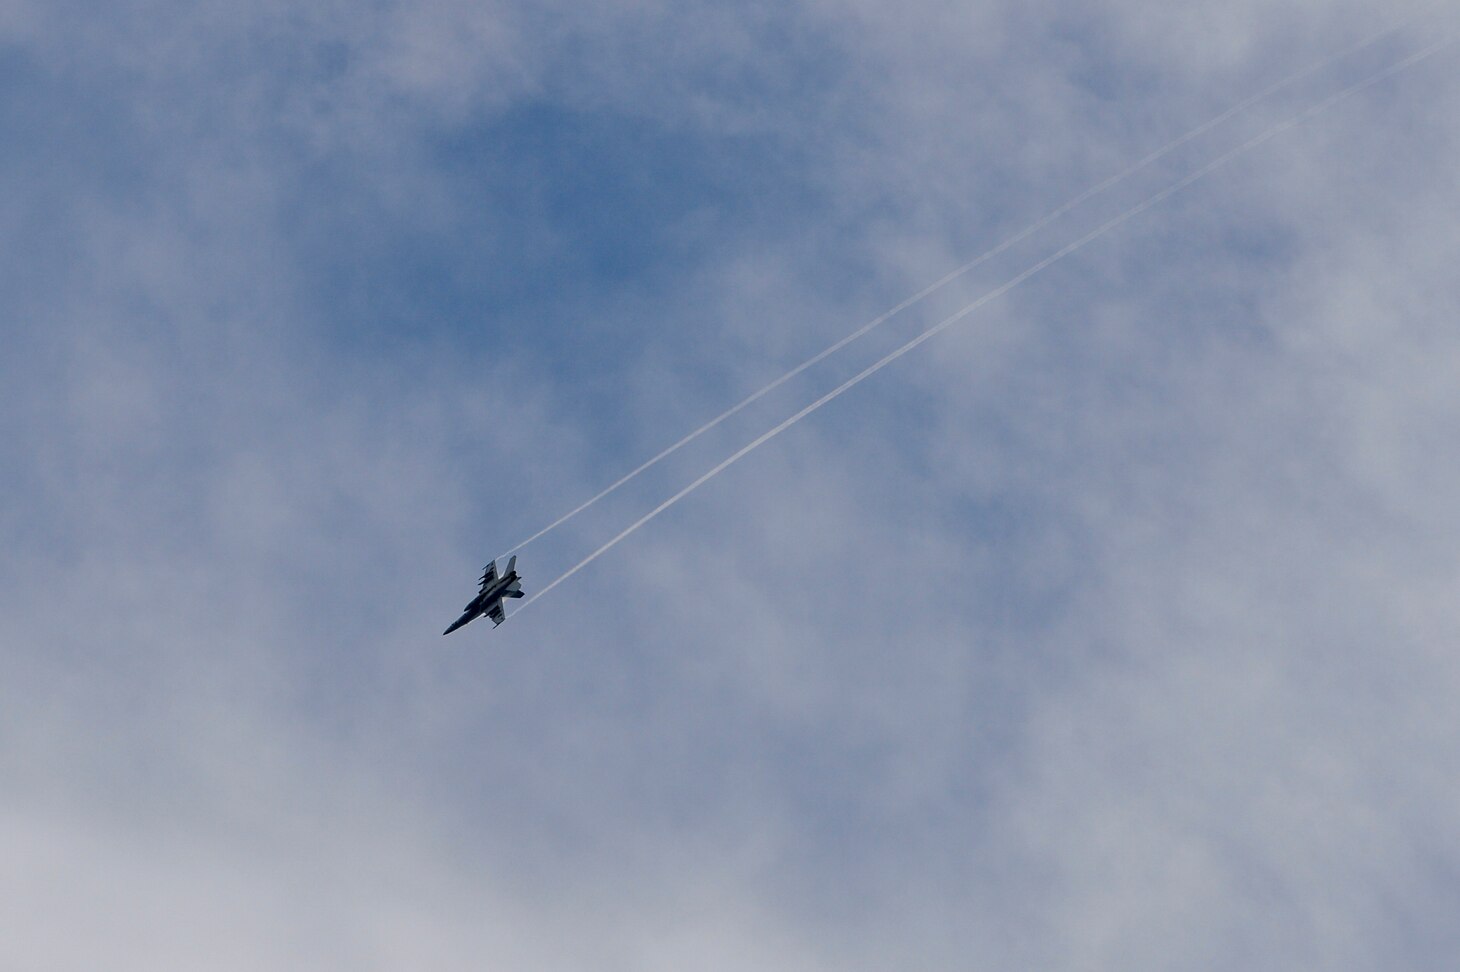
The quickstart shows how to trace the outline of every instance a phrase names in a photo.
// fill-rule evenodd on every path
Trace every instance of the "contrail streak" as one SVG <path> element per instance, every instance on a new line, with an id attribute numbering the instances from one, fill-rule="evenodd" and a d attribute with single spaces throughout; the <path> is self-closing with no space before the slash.
<path id="1" fill-rule="evenodd" d="M 1213 160 L 1045 258 L 920 334 L 739 449 L 643 516 L 522 603 L 513 616 L 578 572 L 650 521 L 752 451 L 891 363 L 989 302 L 1003 295 L 1038 273 L 1108 232 L 1186 188 L 1238 156 L 1266 142 L 1328 108 L 1429 57 L 1455 42 L 1452 37 L 1437 42 L 1346 88 L 1285 121 L 1281 122 Z"/>
<path id="2" fill-rule="evenodd" d="M 1416 14 L 1319 61 L 1253 95 L 1143 157 L 1123 170 L 1081 193 L 1005 240 L 951 271 L 759 389 L 666 448 L 559 518 L 500 554 L 498 560 L 519 551 L 592 506 L 679 450 L 795 377 L 859 339 L 903 311 L 1034 234 L 1090 199 L 1137 173 L 1187 143 L 1274 94 L 1402 29 L 1418 18 Z"/>

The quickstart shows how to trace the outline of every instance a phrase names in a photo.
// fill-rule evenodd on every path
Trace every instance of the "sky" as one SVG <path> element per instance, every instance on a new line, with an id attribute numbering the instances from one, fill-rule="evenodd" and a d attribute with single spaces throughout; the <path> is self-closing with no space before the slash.
<path id="1" fill-rule="evenodd" d="M 1460 959 L 1460 597 L 1460 338 L 1453 238 L 1460 211 L 1460 47 L 1448 47 L 1317 112 L 1309 110 L 1460 27 L 1443 5 L 1237 0 L 1222 4 L 605 0 L 192 1 L 5 0 L 0 23 L 0 928 L 0 967 L 22 969 L 1292 969 L 1453 968 Z M 1043 227 L 746 409 L 519 554 L 529 596 L 744 444 L 926 329 L 1249 140 L 1266 139 L 1009 290 L 729 467 L 496 630 L 480 621 L 443 640 L 485 563 L 799 362 L 1160 147 L 1312 65 L 1321 65 Z"/>

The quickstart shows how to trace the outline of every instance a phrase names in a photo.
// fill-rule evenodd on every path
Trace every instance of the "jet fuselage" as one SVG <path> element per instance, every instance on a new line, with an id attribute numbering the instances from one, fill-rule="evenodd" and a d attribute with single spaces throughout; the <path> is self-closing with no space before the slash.
<path id="1" fill-rule="evenodd" d="M 502 603 L 504 598 L 522 598 L 520 577 L 515 570 L 515 556 L 510 559 L 508 571 L 500 577 L 488 579 L 495 571 L 495 561 L 484 571 L 482 591 L 463 609 L 463 614 L 442 633 L 449 634 L 478 617 L 485 615 L 490 616 L 496 626 L 505 620 L 505 611 Z"/>

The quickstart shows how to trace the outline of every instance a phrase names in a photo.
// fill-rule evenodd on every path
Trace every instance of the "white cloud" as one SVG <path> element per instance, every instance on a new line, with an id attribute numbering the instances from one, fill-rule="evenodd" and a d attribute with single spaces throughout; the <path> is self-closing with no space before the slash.
<path id="1" fill-rule="evenodd" d="M 0 823 L 0 963 L 83 969 L 124 955 L 139 966 L 673 968 L 1313 966 L 1365 969 L 1395 954 L 1422 968 L 1453 957 L 1455 754 L 1454 436 L 1454 94 L 1443 56 L 1277 140 L 1051 271 L 755 454 L 501 631 L 440 637 L 488 544 L 516 540 L 638 461 L 621 444 L 661 446 L 765 378 L 1128 161 L 1281 75 L 1379 26 L 1351 5 L 1139 10 L 1116 4 L 1033 15 L 1003 8 L 623 5 L 589 11 L 429 2 L 373 8 L 156 7 L 134 13 L 12 7 L 3 26 L 31 60 L 29 86 L 65 112 L 82 92 L 108 96 L 137 128 L 35 130 L 4 171 L 29 193 L 1 209 L 14 260 L 43 282 L 2 300 L 24 354 L 4 361 L 7 564 L 0 568 L 0 763 L 9 782 Z M 551 361 L 554 321 L 503 331 L 379 334 L 334 307 L 316 264 L 367 272 L 415 246 L 455 244 L 472 178 L 445 171 L 425 143 L 534 101 L 642 121 L 720 146 L 754 135 L 817 201 L 748 232 L 726 218 L 722 247 L 678 277 L 575 281 L 633 388 L 605 389 Z M 803 399 L 972 293 L 972 282 L 718 432 L 612 503 L 523 554 L 529 588 Z M 1337 82 L 1318 79 L 987 268 L 984 283 L 1008 274 Z M 339 225 L 383 239 L 330 239 Z"/>

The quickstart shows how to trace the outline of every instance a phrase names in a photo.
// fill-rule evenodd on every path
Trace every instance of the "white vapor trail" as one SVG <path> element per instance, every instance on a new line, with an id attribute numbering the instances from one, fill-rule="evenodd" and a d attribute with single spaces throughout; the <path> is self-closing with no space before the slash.
<path id="1" fill-rule="evenodd" d="M 1413 22 L 1420 15 L 1413 15 L 1339 52 L 1332 54 L 1262 90 L 1148 154 L 1116 174 L 1084 191 L 1008 238 L 925 287 L 751 394 L 655 455 L 573 509 L 499 555 L 498 560 L 519 551 L 605 498 L 663 460 L 795 377 L 844 348 L 903 311 L 1039 231 L 1080 205 L 1166 156 L 1178 148 L 1281 90 L 1373 44 Z"/>
<path id="2" fill-rule="evenodd" d="M 1112 230 L 1196 182 L 1228 162 L 1355 94 L 1422 61 L 1454 43 L 1455 37 L 1447 37 L 1353 84 L 1230 150 L 1036 263 L 1009 280 L 923 332 L 739 449 L 650 511 L 522 603 L 512 617 L 578 572 L 650 521 L 752 451 L 891 363 L 989 302 L 1005 294 L 1033 276 Z"/>

